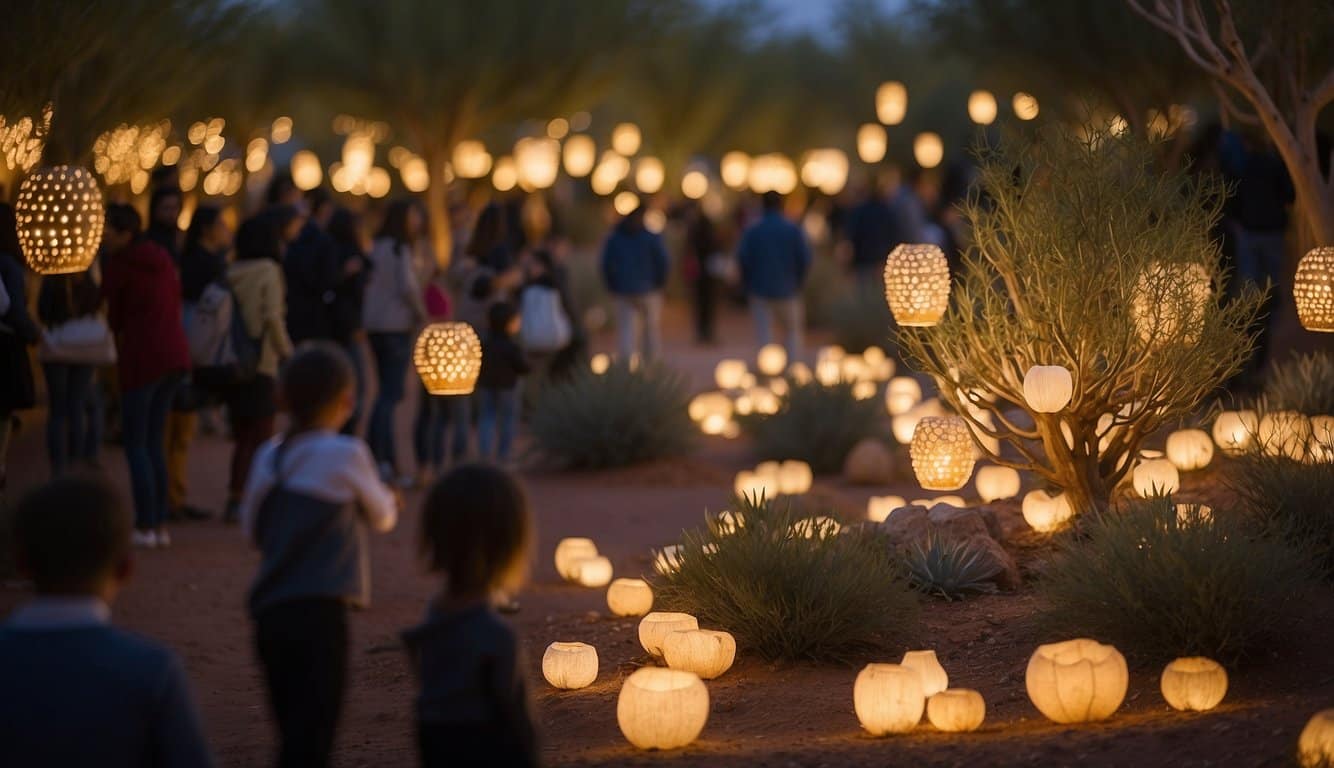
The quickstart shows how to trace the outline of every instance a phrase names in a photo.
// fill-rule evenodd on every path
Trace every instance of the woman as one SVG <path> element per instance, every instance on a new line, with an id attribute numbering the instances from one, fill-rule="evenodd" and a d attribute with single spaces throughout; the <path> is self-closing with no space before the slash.
<path id="1" fill-rule="evenodd" d="M 220 282 L 226 277 L 228 257 L 232 244 L 232 232 L 223 217 L 220 207 L 209 205 L 201 205 L 195 209 L 186 236 L 181 259 L 181 274 L 183 298 L 187 305 L 198 302 L 206 287 L 212 283 Z"/>
<path id="2" fill-rule="evenodd" d="M 6 462 L 9 434 L 17 411 L 31 408 L 36 400 L 28 348 L 40 339 L 40 331 L 32 319 L 28 310 L 24 268 L 14 209 L 8 204 L 0 202 L 0 283 L 9 306 L 0 314 L 0 493 L 4 492 L 6 481 Z"/>
<path id="3" fill-rule="evenodd" d="M 365 290 L 369 272 L 369 263 L 366 256 L 369 246 L 363 234 L 361 217 L 355 212 L 339 206 L 331 216 L 327 232 L 334 243 L 339 260 L 341 277 L 334 290 L 334 298 L 331 309 L 334 340 L 344 348 L 352 365 L 356 382 L 356 399 L 353 412 L 343 430 L 343 434 L 356 434 L 361 420 L 366 385 L 365 366 L 362 344 L 365 335 L 362 323 Z"/>
<path id="4" fill-rule="evenodd" d="M 431 395 L 423 385 L 419 385 L 418 407 L 414 422 L 413 442 L 418 476 L 417 483 L 419 487 L 429 486 L 433 476 L 443 469 L 447 456 L 445 450 L 445 436 L 450 423 L 452 407 L 459 398 L 455 396 Z M 448 321 L 452 316 L 452 307 L 446 291 L 443 272 L 432 266 L 430 270 L 418 270 L 419 279 L 424 276 L 424 304 L 427 314 L 426 320 L 430 323 Z M 460 434 L 456 429 L 453 450 L 455 462 L 461 461 L 467 452 L 468 432 L 465 420 Z"/>
<path id="5" fill-rule="evenodd" d="M 91 463 L 96 457 L 97 443 L 85 444 L 88 434 L 85 422 L 98 364 L 111 363 L 109 357 L 94 358 L 105 354 L 105 347 L 91 349 L 92 357 L 84 351 L 57 343 L 44 343 L 40 354 L 48 393 L 49 409 L 46 433 L 49 461 L 53 478 L 62 474 L 72 460 Z M 54 341 L 85 328 L 100 330 L 105 341 L 107 328 L 98 315 L 102 302 L 99 288 L 89 272 L 49 276 L 43 279 L 38 298 L 38 319 L 46 331 L 48 341 Z"/>
<path id="6" fill-rule="evenodd" d="M 393 426 L 394 410 L 405 394 L 405 378 L 410 360 L 415 333 L 426 316 L 422 289 L 413 267 L 413 244 L 422 236 L 424 220 L 421 210 L 411 201 L 399 200 L 390 205 L 370 253 L 371 271 L 366 287 L 363 314 L 363 322 L 376 363 L 378 391 L 372 408 L 368 430 L 368 442 L 383 477 L 388 480 L 398 477 Z"/>

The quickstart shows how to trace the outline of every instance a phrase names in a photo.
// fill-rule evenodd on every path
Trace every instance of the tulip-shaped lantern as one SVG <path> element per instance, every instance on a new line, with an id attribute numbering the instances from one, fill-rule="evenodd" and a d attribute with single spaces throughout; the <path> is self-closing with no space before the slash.
<path id="1" fill-rule="evenodd" d="M 1122 654 L 1113 646 L 1082 638 L 1040 646 L 1031 657 L 1026 672 L 1026 688 L 1031 701 L 1042 714 L 1052 721 L 1063 724 L 1101 720 L 1110 716 L 1123 702 L 1128 685 L 1128 667 Z"/>

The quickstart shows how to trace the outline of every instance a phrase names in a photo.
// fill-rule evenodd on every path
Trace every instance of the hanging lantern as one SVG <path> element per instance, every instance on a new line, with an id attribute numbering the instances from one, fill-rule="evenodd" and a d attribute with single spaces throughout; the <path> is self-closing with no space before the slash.
<path id="1" fill-rule="evenodd" d="M 813 471 L 807 462 L 796 460 L 788 460 L 781 463 L 779 467 L 777 479 L 779 493 L 786 495 L 800 495 L 808 493 L 813 483 Z"/>
<path id="2" fill-rule="evenodd" d="M 462 322 L 445 322 L 429 324 L 419 335 L 414 346 L 414 365 L 427 391 L 434 395 L 456 395 L 472 393 L 480 370 L 482 355 L 481 343 L 476 333 L 469 324 Z"/>
<path id="3" fill-rule="evenodd" d="M 1308 722 L 1300 734 L 1298 744 L 1298 760 L 1302 768 L 1327 768 L 1334 763 L 1334 707 L 1316 713 Z"/>
<path id="4" fill-rule="evenodd" d="M 1295 272 L 1292 290 L 1298 316 L 1303 327 L 1308 331 L 1321 332 L 1334 332 L 1334 247 L 1326 246 L 1312 249 L 1300 261 Z"/>
<path id="5" fill-rule="evenodd" d="M 902 122 L 906 114 L 907 102 L 907 89 L 903 83 L 896 81 L 888 81 L 881 84 L 876 91 L 875 103 L 878 120 L 885 125 L 896 125 Z"/>
<path id="6" fill-rule="evenodd" d="M 921 719 L 925 705 L 925 697 L 922 691 L 920 674 L 916 671 L 896 664 L 872 663 L 863 668 L 859 673 L 854 684 L 854 709 L 863 728 L 875 737 L 893 733 L 906 733 L 912 730 Z"/>
<path id="7" fill-rule="evenodd" d="M 834 148 L 811 149 L 806 155 L 801 168 L 801 180 L 804 185 L 818 189 L 822 194 L 833 196 L 841 192 L 847 181 L 849 166 L 846 154 L 841 150 Z"/>
<path id="8" fill-rule="evenodd" d="M 703 679 L 714 679 L 730 669 L 735 660 L 736 644 L 734 637 L 728 632 L 697 629 L 670 632 L 663 641 L 663 657 L 668 668 L 694 673 Z"/>
<path id="9" fill-rule="evenodd" d="M 975 485 L 980 498 L 987 503 L 1012 498 L 1019 493 L 1021 486 L 1021 479 L 1019 473 L 1013 468 L 1002 466 L 988 465 L 978 469 L 975 481 Z"/>
<path id="10" fill-rule="evenodd" d="M 879 163 L 885 156 L 887 149 L 887 132 L 881 124 L 875 123 L 861 124 L 857 132 L 856 141 L 859 158 L 864 162 L 870 164 Z"/>
<path id="11" fill-rule="evenodd" d="M 746 153 L 738 151 L 730 151 L 721 157 L 719 169 L 721 178 L 724 184 L 730 188 L 737 190 L 745 189 L 748 183 L 751 159 Z"/>
<path id="12" fill-rule="evenodd" d="M 293 155 L 290 162 L 290 173 L 295 186 L 305 192 L 319 187 L 323 180 L 323 172 L 320 161 L 317 155 L 309 150 L 300 150 Z"/>
<path id="13" fill-rule="evenodd" d="M 869 521 L 878 523 L 883 522 L 897 509 L 906 505 L 906 500 L 901 496 L 890 495 L 888 496 L 873 496 L 868 500 L 867 517 Z"/>
<path id="14" fill-rule="evenodd" d="M 661 659 L 663 652 L 663 643 L 667 635 L 672 632 L 699 629 L 697 618 L 689 614 L 677 612 L 655 612 L 644 615 L 638 626 L 638 636 L 642 647 L 653 657 Z"/>
<path id="15" fill-rule="evenodd" d="M 1059 493 L 1054 496 L 1050 495 L 1044 490 L 1038 489 L 1025 494 L 1021 507 L 1024 520 L 1038 533 L 1049 533 L 1055 531 L 1073 516 L 1073 509 L 1064 493 Z"/>
<path id="16" fill-rule="evenodd" d="M 579 689 L 589 686 L 597 677 L 599 664 L 596 648 L 583 642 L 552 642 L 545 651 L 542 660 L 542 670 L 544 678 L 554 687 L 560 689 Z"/>
<path id="17" fill-rule="evenodd" d="M 633 156 L 639 150 L 642 140 L 641 131 L 636 124 L 629 122 L 625 122 L 615 125 L 611 137 L 611 144 L 614 151 L 625 157 Z"/>
<path id="18" fill-rule="evenodd" d="M 514 159 L 509 156 L 503 156 L 495 161 L 491 174 L 492 184 L 497 191 L 506 192 L 513 189 L 517 185 L 519 180 L 518 169 Z"/>
<path id="19" fill-rule="evenodd" d="M 1016 116 L 1021 120 L 1027 121 L 1035 119 L 1038 115 L 1040 111 L 1040 106 L 1037 99 L 1031 94 L 1024 92 L 1018 92 L 1014 94 L 1012 101 L 1012 108 Z"/>
<path id="20" fill-rule="evenodd" d="M 997 103 L 994 95 L 986 90 L 974 90 L 969 97 L 967 107 L 970 120 L 979 125 L 989 125 L 995 121 L 998 110 Z"/>
<path id="21" fill-rule="evenodd" d="M 640 192 L 646 194 L 655 194 L 662 189 L 665 179 L 665 169 L 662 161 L 655 157 L 645 156 L 637 161 L 635 167 L 635 185 Z"/>
<path id="22" fill-rule="evenodd" d="M 939 662 L 934 650 L 918 650 L 906 652 L 901 662 L 901 666 L 917 671 L 921 679 L 923 695 L 928 698 L 948 688 L 948 675 Z"/>
<path id="23" fill-rule="evenodd" d="M 681 181 L 682 194 L 689 199 L 698 200 L 706 196 L 709 189 L 709 176 L 704 172 L 693 168 L 684 174 Z"/>
<path id="24" fill-rule="evenodd" d="M 948 306 L 951 285 L 948 262 L 942 250 L 934 244 L 905 244 L 896 247 L 887 258 L 884 274 L 886 298 L 896 323 L 901 326 L 934 326 L 944 314 Z"/>
<path id="25" fill-rule="evenodd" d="M 516 142 L 513 155 L 517 170 L 517 182 L 526 190 L 546 189 L 553 185 L 558 175 L 561 157 L 560 143 L 554 139 L 543 137 L 525 137 Z"/>
<path id="26" fill-rule="evenodd" d="M 1212 460 L 1214 448 L 1210 435 L 1201 429 L 1185 429 L 1172 432 L 1166 440 L 1166 456 L 1180 471 L 1192 471 L 1206 467 Z"/>
<path id="27" fill-rule="evenodd" d="M 637 748 L 667 750 L 687 746 L 695 740 L 707 722 L 709 711 L 709 697 L 707 689 L 698 676 L 690 672 L 654 667 L 644 667 L 635 671 L 625 681 L 617 699 L 617 722 L 624 737 Z"/>
<path id="28" fill-rule="evenodd" d="M 653 602 L 653 594 L 650 585 L 642 579 L 634 578 L 619 578 L 614 580 L 608 588 L 607 597 L 608 606 L 613 615 L 624 617 L 643 616 L 651 610 Z"/>
<path id="29" fill-rule="evenodd" d="M 606 587 L 611 581 L 613 574 L 613 565 L 605 555 L 575 559 L 569 567 L 573 573 L 573 581 L 582 586 L 596 588 Z"/>
<path id="30" fill-rule="evenodd" d="M 1088 639 L 1075 639 L 1067 641 L 1039 646 L 1030 659 L 1026 673 L 1026 688 L 1030 699 L 1038 710 L 1051 721 L 1064 724 L 1102 720 L 1110 716 L 1122 704 L 1128 685 L 1128 671 L 1125 659 L 1116 648 Z"/>
<path id="31" fill-rule="evenodd" d="M 796 168 L 790 159 L 779 153 L 771 153 L 752 158 L 749 164 L 747 181 L 751 190 L 757 194 L 773 191 L 783 195 L 791 193 L 796 187 L 798 180 Z"/>
<path id="32" fill-rule="evenodd" d="M 974 462 L 973 445 L 967 425 L 960 416 L 932 416 L 921 419 L 915 428 L 910 447 L 910 454 L 915 475 L 922 488 L 929 490 L 955 490 L 964 486 L 972 472 Z"/>
<path id="33" fill-rule="evenodd" d="M 1172 462 L 1164 458 L 1153 458 L 1137 463 L 1132 472 L 1133 487 L 1141 497 L 1168 496 L 1178 491 L 1180 486 L 1179 472 Z"/>
<path id="34" fill-rule="evenodd" d="M 985 701 L 979 692 L 969 689 L 948 689 L 929 697 L 927 701 L 926 709 L 928 721 L 938 730 L 945 732 L 970 732 L 979 728 L 985 717 Z"/>
<path id="35" fill-rule="evenodd" d="M 1065 408 L 1071 400 L 1073 392 L 1073 383 L 1070 371 L 1063 366 L 1057 365 L 1038 365 L 1030 368 L 1024 376 L 1023 387 L 1025 401 L 1036 413 L 1056 413 Z"/>
<path id="36" fill-rule="evenodd" d="M 915 137 L 913 147 L 914 158 L 919 166 L 924 169 L 936 168 L 943 160 L 944 152 L 943 142 L 939 134 L 932 132 L 922 132 Z"/>
<path id="37" fill-rule="evenodd" d="M 1228 686 L 1228 678 L 1225 669 L 1215 661 L 1202 657 L 1187 657 L 1174 660 L 1165 667 L 1160 680 L 1160 688 L 1166 702 L 1176 710 L 1205 711 L 1215 708 L 1225 696 Z"/>
<path id="38" fill-rule="evenodd" d="M 723 359 L 716 364 L 714 374 L 715 381 L 720 389 L 736 389 L 741 388 L 743 380 L 747 372 L 746 361 L 739 359 Z"/>
<path id="39" fill-rule="evenodd" d="M 457 178 L 468 179 L 482 178 L 492 171 L 493 160 L 491 155 L 481 141 L 471 140 L 464 140 L 455 145 L 452 155 L 451 167 Z"/>
<path id="40" fill-rule="evenodd" d="M 1268 456 L 1284 456 L 1297 460 L 1302 459 L 1312 434 L 1310 420 L 1302 413 L 1290 410 L 1267 412 L 1259 421 L 1257 437 L 1259 447 Z"/>
<path id="41" fill-rule="evenodd" d="M 554 555 L 554 562 L 557 573 L 564 579 L 568 581 L 573 581 L 578 577 L 574 566 L 578 561 L 598 556 L 598 551 L 595 544 L 591 539 L 580 537 L 570 537 L 559 540 Z"/>
<path id="42" fill-rule="evenodd" d="M 18 240 L 27 263 L 34 272 L 46 275 L 75 273 L 85 271 L 95 261 L 103 233 L 104 211 L 102 194 L 92 174 L 78 166 L 59 165 L 40 168 L 32 172 L 21 184 L 15 207 Z"/>
<path id="43" fill-rule="evenodd" d="M 886 392 L 886 405 L 889 415 L 897 416 L 908 412 L 921 401 L 922 391 L 919 383 L 915 378 L 908 376 L 898 376 L 890 379 Z"/>
<path id="44" fill-rule="evenodd" d="M 563 147 L 563 163 L 566 173 L 573 178 L 582 178 L 586 176 L 592 171 L 596 161 L 596 145 L 593 139 L 585 134 L 576 134 L 565 140 Z"/>
<path id="45" fill-rule="evenodd" d="M 1141 339 L 1151 347 L 1174 341 L 1193 344 L 1198 341 L 1203 328 L 1206 308 L 1212 291 L 1210 274 L 1203 264 L 1194 262 L 1180 263 L 1154 262 L 1145 268 L 1139 278 L 1131 300 L 1131 314 Z"/>
<path id="46" fill-rule="evenodd" d="M 1222 411 L 1215 420 L 1212 430 L 1213 440 L 1223 452 L 1234 455 L 1242 453 L 1251 445 L 1258 430 L 1258 414 L 1252 410 L 1243 410 L 1239 411 Z"/>

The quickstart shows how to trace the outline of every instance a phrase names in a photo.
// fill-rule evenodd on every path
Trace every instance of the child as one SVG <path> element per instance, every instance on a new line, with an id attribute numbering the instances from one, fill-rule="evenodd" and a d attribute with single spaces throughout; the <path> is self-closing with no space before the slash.
<path id="1" fill-rule="evenodd" d="M 120 494 L 103 480 L 90 476 L 68 475 L 30 493 L 14 510 L 14 540 L 19 570 L 34 583 L 36 597 L 15 610 L 0 628 L 0 763 L 15 766 L 212 766 L 180 660 L 168 648 L 111 626 L 109 607 L 131 575 L 130 539 L 131 515 Z"/>
<path id="2" fill-rule="evenodd" d="M 528 373 L 529 367 L 520 348 L 513 338 L 519 331 L 520 320 L 512 304 L 497 301 L 488 309 L 488 330 L 481 338 L 483 357 L 476 390 L 479 400 L 478 431 L 478 446 L 482 459 L 494 459 L 501 463 L 508 461 L 514 436 L 519 408 L 518 387 L 520 377 Z"/>
<path id="3" fill-rule="evenodd" d="M 495 591 L 515 592 L 525 578 L 532 525 L 525 494 L 514 478 L 499 467 L 466 464 L 445 475 L 430 489 L 422 510 L 420 549 L 431 570 L 444 576 L 444 587 L 429 605 L 426 622 L 403 635 L 420 682 L 417 710 L 418 739 L 423 766 L 537 765 L 536 744 L 513 630 L 492 610 L 488 597 Z"/>
<path id="4" fill-rule="evenodd" d="M 292 424 L 286 433 L 265 442 L 256 455 L 240 510 L 242 529 L 257 543 L 262 555 L 260 569 L 249 596 L 249 608 L 255 624 L 256 644 L 281 738 L 279 766 L 325 766 L 329 761 L 344 693 L 347 661 L 347 605 L 365 606 L 369 599 L 369 558 L 366 528 L 385 533 L 394 527 L 399 503 L 396 495 L 381 482 L 370 452 L 361 440 L 338 433 L 354 408 L 354 374 L 344 352 L 330 343 L 304 344 L 281 370 L 279 388 Z"/>

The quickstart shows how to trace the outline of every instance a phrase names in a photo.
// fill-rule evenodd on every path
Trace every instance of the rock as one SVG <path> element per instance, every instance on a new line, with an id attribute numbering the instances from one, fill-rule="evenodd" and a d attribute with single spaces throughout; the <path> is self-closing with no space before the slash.
<path id="1" fill-rule="evenodd" d="M 856 444 L 849 453 L 844 462 L 843 473 L 846 480 L 852 484 L 865 485 L 877 485 L 886 484 L 892 481 L 894 465 L 893 454 L 890 448 L 883 442 L 875 438 L 865 438 Z"/>
<path id="2" fill-rule="evenodd" d="M 986 557 L 996 567 L 996 574 L 991 580 L 1001 589 L 1014 589 L 1020 586 L 1022 579 L 1017 563 L 996 537 L 1003 528 L 995 511 L 984 508 L 957 508 L 939 503 L 929 511 L 921 506 L 910 506 L 898 509 L 875 528 L 896 548 L 903 549 L 916 545 L 926 546 L 928 536 L 934 536 L 948 543 L 960 542 L 965 546 L 984 552 Z"/>
<path id="3" fill-rule="evenodd" d="M 1010 500 L 997 502 L 979 509 L 993 539 L 1001 542 L 1012 541 L 1030 534 L 1032 529 L 1024 519 L 1022 513 L 1021 506 L 1017 501 Z"/>
<path id="4" fill-rule="evenodd" d="M 936 504 L 928 514 L 928 520 L 936 533 L 948 539 L 969 539 L 975 537 L 993 538 L 978 509 L 970 508 L 956 508 L 946 504 Z"/>
<path id="5" fill-rule="evenodd" d="M 923 540 L 930 528 L 927 509 L 920 506 L 907 506 L 896 509 L 884 522 L 879 524 L 880 531 L 889 538 L 893 546 L 904 547 L 913 542 Z"/>
<path id="6" fill-rule="evenodd" d="M 992 579 L 999 588 L 1007 590 L 1017 589 L 1022 584 L 1022 577 L 1016 561 L 1001 544 L 989 536 L 976 536 L 968 540 L 968 545 L 980 548 L 988 554 L 988 558 L 1000 568 L 996 576 Z"/>

